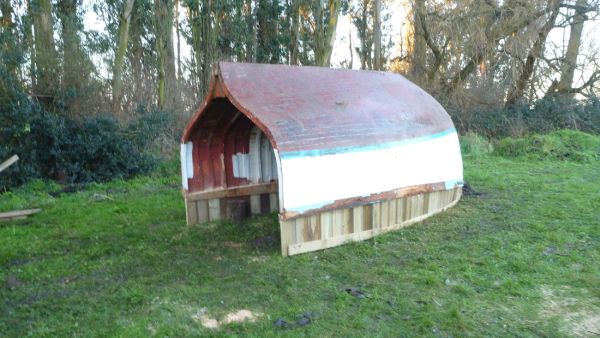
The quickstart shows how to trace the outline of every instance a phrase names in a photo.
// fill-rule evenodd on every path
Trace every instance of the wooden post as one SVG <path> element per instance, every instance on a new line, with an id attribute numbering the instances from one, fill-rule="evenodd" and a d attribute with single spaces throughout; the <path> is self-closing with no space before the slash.
<path id="1" fill-rule="evenodd" d="M 295 230 L 295 224 L 296 224 L 295 220 L 291 220 L 287 221 L 280 220 L 280 224 L 281 246 L 281 251 L 283 256 L 288 256 L 288 248 L 290 244 L 292 244 L 293 239 Z"/>
<path id="2" fill-rule="evenodd" d="M 198 223 L 198 217 L 197 206 L 196 201 L 186 201 L 185 205 L 186 207 L 187 220 L 187 224 L 190 225 Z"/>

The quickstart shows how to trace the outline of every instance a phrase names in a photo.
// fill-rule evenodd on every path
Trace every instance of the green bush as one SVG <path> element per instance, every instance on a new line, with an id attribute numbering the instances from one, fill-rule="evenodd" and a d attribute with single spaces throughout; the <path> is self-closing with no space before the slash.
<path id="1" fill-rule="evenodd" d="M 534 135 L 522 138 L 505 138 L 498 142 L 495 147 L 494 154 L 507 157 L 522 157 L 541 160 L 548 159 L 581 162 L 588 162 L 600 159 L 600 137 L 578 131 L 570 130 L 560 130 L 544 135 Z"/>
<path id="2" fill-rule="evenodd" d="M 137 144 L 129 135 L 124 134 L 117 121 L 110 116 L 87 118 L 81 125 L 71 123 L 67 136 L 59 148 L 62 152 L 57 158 L 57 171 L 59 178 L 71 182 L 98 182 L 131 177 L 135 175 L 145 173 L 151 170 L 155 163 L 153 157 L 142 149 L 143 144 Z"/>
<path id="3" fill-rule="evenodd" d="M 32 179 L 53 179 L 65 183 L 76 183 L 99 182 L 114 179 L 122 179 L 149 172 L 156 166 L 157 157 L 153 150 L 153 142 L 161 137 L 163 130 L 170 130 L 168 124 L 173 122 L 165 112 L 138 109 L 137 118 L 127 125 L 121 125 L 111 116 L 88 117 L 81 121 L 44 111 L 40 105 L 15 88 L 9 88 L 8 98 L 0 102 L 0 160 L 4 160 L 13 154 L 18 154 L 21 160 L 0 174 L 0 188 L 4 190 L 20 185 Z"/>
<path id="4" fill-rule="evenodd" d="M 480 155 L 489 153 L 493 151 L 493 146 L 491 142 L 486 138 L 473 132 L 469 132 L 460 136 L 460 143 L 461 151 L 463 155 Z"/>
<path id="5" fill-rule="evenodd" d="M 478 110 L 472 111 L 450 110 L 457 127 L 462 133 L 473 132 L 490 138 L 513 137 L 536 133 L 543 134 L 562 129 L 573 129 L 595 134 L 600 134 L 600 98 L 593 98 L 579 101 L 555 97 L 539 100 L 531 104 L 520 104 L 493 110 Z"/>

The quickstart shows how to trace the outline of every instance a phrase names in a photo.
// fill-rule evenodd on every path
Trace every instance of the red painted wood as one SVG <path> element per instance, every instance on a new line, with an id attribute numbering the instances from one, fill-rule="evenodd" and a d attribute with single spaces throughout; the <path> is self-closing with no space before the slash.
<path id="1" fill-rule="evenodd" d="M 243 118 L 239 118 L 234 124 L 229 131 L 225 138 L 224 146 L 225 166 L 226 182 L 227 186 L 234 186 L 239 185 L 238 179 L 233 176 L 233 164 L 232 157 L 235 153 L 235 135 L 236 131 L 239 127 L 241 119 Z"/>

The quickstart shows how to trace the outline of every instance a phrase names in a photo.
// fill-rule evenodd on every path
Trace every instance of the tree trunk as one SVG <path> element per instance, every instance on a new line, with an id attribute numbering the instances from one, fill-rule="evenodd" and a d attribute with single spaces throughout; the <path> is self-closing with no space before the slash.
<path id="1" fill-rule="evenodd" d="M 205 94 L 208 88 L 212 71 L 212 64 L 217 58 L 217 48 L 218 26 L 218 22 L 212 20 L 217 16 L 214 9 L 214 0 L 207 0 L 204 4 L 202 10 L 202 26 L 201 41 L 202 57 L 199 63 L 201 67 L 201 73 L 202 93 Z"/>
<path id="2" fill-rule="evenodd" d="M 196 68 L 195 67 L 196 77 L 197 77 L 199 73 L 199 66 L 198 66 L 201 50 L 200 46 L 201 42 L 201 23 L 200 12 L 198 7 L 188 7 L 188 20 L 190 27 L 191 35 L 191 39 L 192 59 L 195 60 Z"/>
<path id="3" fill-rule="evenodd" d="M 245 3 L 246 12 L 245 15 L 246 26 L 247 28 L 245 45 L 246 53 L 245 58 L 246 62 L 254 62 L 255 58 L 255 45 L 254 22 L 254 17 L 252 7 L 252 0 L 246 0 Z"/>
<path id="4" fill-rule="evenodd" d="M 298 51 L 299 33 L 300 32 L 299 25 L 300 18 L 299 16 L 300 4 L 300 0 L 292 0 L 291 5 L 292 6 L 291 13 L 292 18 L 291 19 L 290 45 L 290 65 L 298 65 L 298 59 L 299 49 Z"/>
<path id="5" fill-rule="evenodd" d="M 144 45 L 143 40 L 146 33 L 146 26 L 145 19 L 148 15 L 147 10 L 142 2 L 135 0 L 130 20 L 126 58 L 130 67 L 131 79 L 127 89 L 127 101 L 124 100 L 125 96 L 125 87 L 122 89 L 123 93 L 121 97 L 121 105 L 125 111 L 130 111 L 135 108 L 134 105 L 141 101 L 148 102 L 149 98 L 155 93 L 155 81 L 154 64 L 148 62 L 146 58 L 149 52 Z"/>
<path id="6" fill-rule="evenodd" d="M 268 0 L 258 0 L 257 19 L 257 42 L 256 61 L 259 63 L 268 63 L 271 55 L 270 44 L 271 35 L 269 14 L 270 10 L 270 4 Z"/>
<path id="7" fill-rule="evenodd" d="M 369 29 L 368 20 L 371 14 L 371 8 L 372 4 L 371 0 L 361 0 L 359 9 L 354 14 L 353 22 L 357 30 L 359 41 L 358 55 L 360 60 L 360 69 L 364 70 L 373 68 L 372 55 L 373 45 L 372 30 Z"/>
<path id="8" fill-rule="evenodd" d="M 89 73 L 81 48 L 80 39 L 78 34 L 81 28 L 78 22 L 77 11 L 77 0 L 59 0 L 59 17 L 61 22 L 63 45 L 63 79 L 62 87 L 67 93 L 67 97 L 72 97 L 80 94 L 81 89 L 87 81 Z"/>
<path id="9" fill-rule="evenodd" d="M 5 62 L 7 73 L 12 76 L 16 81 L 17 77 L 17 71 L 19 64 L 15 41 L 14 23 L 12 19 L 13 13 L 12 5 L 10 0 L 0 0 L 0 9 L 2 14 L 0 26 L 2 30 L 0 38 L 3 58 L 2 62 Z"/>
<path id="10" fill-rule="evenodd" d="M 0 19 L 0 26 L 4 32 L 9 29 L 12 33 L 13 25 L 13 19 L 12 21 L 13 10 L 11 2 L 11 0 L 0 0 L 0 10 L 2 14 L 2 16 Z"/>
<path id="11" fill-rule="evenodd" d="M 24 37 L 25 47 L 29 52 L 30 59 L 29 64 L 29 75 L 31 83 L 31 88 L 36 88 L 37 84 L 36 83 L 36 59 L 35 46 L 33 32 L 33 22 L 31 6 L 31 0 L 26 0 L 27 15 L 23 15 L 23 23 Z"/>
<path id="12" fill-rule="evenodd" d="M 374 51 L 373 70 L 382 70 L 381 49 L 381 18 L 380 20 L 381 12 L 381 0 L 374 0 L 373 17 L 374 17 L 373 30 L 374 47 Z"/>
<path id="13" fill-rule="evenodd" d="M 336 36 L 337 24 L 341 7 L 341 0 L 328 0 L 328 19 L 325 23 L 325 13 L 323 12 L 324 0 L 318 0 L 314 10 L 316 24 L 315 45 L 315 61 L 316 65 L 326 67 L 330 66 L 332 52 Z"/>
<path id="14" fill-rule="evenodd" d="M 322 65 L 329 67 L 331 62 L 331 58 L 334 45 L 336 38 L 337 25 L 340 12 L 341 8 L 341 0 L 329 0 L 329 19 L 327 23 L 326 30 L 325 39 L 326 43 L 324 52 L 324 56 Z"/>
<path id="15" fill-rule="evenodd" d="M 122 75 L 126 52 L 127 50 L 129 38 L 129 32 L 133 8 L 134 4 L 134 0 L 125 0 L 123 4 L 123 8 L 120 15 L 117 36 L 117 43 L 115 51 L 115 56 L 112 69 L 112 86 L 113 110 L 117 113 L 121 112 L 122 88 L 123 84 L 122 79 Z"/>
<path id="16" fill-rule="evenodd" d="M 174 108 L 174 104 L 178 101 L 175 96 L 177 92 L 175 70 L 175 64 L 172 28 L 173 30 L 173 2 L 170 0 L 155 0 L 154 7 L 155 14 L 156 48 L 158 56 L 157 64 L 158 78 L 158 95 L 157 104 L 160 109 L 166 109 L 170 110 Z"/>
<path id="17" fill-rule="evenodd" d="M 421 19 L 425 12 L 425 0 L 414 0 L 413 11 L 413 24 L 412 47 L 412 51 L 410 59 L 410 73 L 412 78 L 417 81 L 422 78 L 425 73 L 426 66 L 426 42 L 424 37 Z"/>
<path id="18" fill-rule="evenodd" d="M 177 78 L 180 82 L 182 80 L 182 76 L 181 55 L 180 31 L 179 22 L 179 10 L 180 4 L 179 0 L 175 0 L 175 23 L 177 51 Z"/>
<path id="19" fill-rule="evenodd" d="M 579 54 L 579 49 L 581 44 L 582 34 L 585 19 L 585 14 L 587 7 L 587 0 L 577 0 L 576 4 L 575 15 L 570 27 L 570 34 L 567 49 L 561 68 L 561 72 L 560 81 L 558 82 L 557 91 L 559 93 L 567 92 L 572 88 L 575 70 L 577 66 L 577 58 Z"/>
<path id="20" fill-rule="evenodd" d="M 535 69 L 535 64 L 537 60 L 543 53 L 546 40 L 549 33 L 555 25 L 555 22 L 560 10 L 560 2 L 557 0 L 548 0 L 548 4 L 550 11 L 550 15 L 546 22 L 539 32 L 537 38 L 528 54 L 521 74 L 512 88 L 509 90 L 506 101 L 506 107 L 514 104 L 521 100 L 532 76 Z"/>
<path id="21" fill-rule="evenodd" d="M 353 60 L 354 62 L 353 54 L 354 54 L 352 37 L 351 30 L 350 28 L 348 32 L 349 44 L 349 50 L 350 56 L 349 65 L 348 69 L 353 69 Z"/>
<path id="22" fill-rule="evenodd" d="M 34 95 L 43 101 L 48 108 L 53 100 L 54 93 L 58 87 L 58 63 L 53 34 L 53 28 L 52 5 L 50 0 L 31 0 L 31 5 L 30 9 L 35 33 L 34 35 L 36 71 L 36 85 L 34 88 Z"/>

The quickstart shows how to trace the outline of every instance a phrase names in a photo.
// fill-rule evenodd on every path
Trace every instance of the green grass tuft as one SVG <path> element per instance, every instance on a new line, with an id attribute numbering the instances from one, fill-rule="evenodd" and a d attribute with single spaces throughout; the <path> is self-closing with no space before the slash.
<path id="1" fill-rule="evenodd" d="M 545 159 L 552 160 L 559 160 L 581 162 L 587 162 L 594 161 L 600 158 L 600 136 L 596 136 L 573 130 L 562 130 L 543 135 L 533 135 L 528 137 L 516 139 L 507 138 L 502 140 L 496 145 L 494 153 L 506 157 L 523 157 L 531 159 L 541 160 Z"/>
<path id="2" fill-rule="evenodd" d="M 487 154 L 493 152 L 493 146 L 491 142 L 486 138 L 473 132 L 469 132 L 460 136 L 460 143 L 461 151 L 463 156 L 475 156 Z"/>

